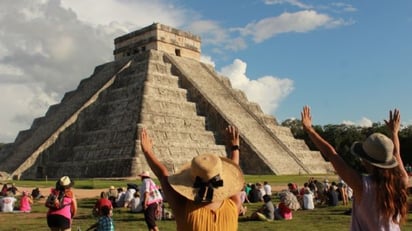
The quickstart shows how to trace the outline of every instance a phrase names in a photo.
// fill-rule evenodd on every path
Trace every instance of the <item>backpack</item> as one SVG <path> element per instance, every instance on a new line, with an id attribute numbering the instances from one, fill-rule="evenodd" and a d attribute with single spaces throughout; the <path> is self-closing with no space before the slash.
<path id="1" fill-rule="evenodd" d="M 148 204 L 157 203 L 159 203 L 163 201 L 163 197 L 161 193 L 157 187 L 156 186 L 154 182 L 150 179 L 148 179 L 150 183 L 149 190 L 149 195 Z"/>
<path id="2" fill-rule="evenodd" d="M 64 204 L 64 202 L 65 192 L 62 190 L 52 190 L 52 191 L 47 198 L 45 204 L 46 207 L 52 210 L 59 210 L 70 204 Z"/>

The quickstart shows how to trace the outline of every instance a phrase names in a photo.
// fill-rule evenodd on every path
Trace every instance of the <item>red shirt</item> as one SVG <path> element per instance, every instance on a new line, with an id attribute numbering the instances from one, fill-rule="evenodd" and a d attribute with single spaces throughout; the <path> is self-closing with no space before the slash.
<path id="1" fill-rule="evenodd" d="M 95 207 L 95 208 L 99 210 L 100 211 L 103 206 L 108 206 L 111 210 L 112 208 L 112 202 L 106 198 L 101 198 L 96 202 Z"/>

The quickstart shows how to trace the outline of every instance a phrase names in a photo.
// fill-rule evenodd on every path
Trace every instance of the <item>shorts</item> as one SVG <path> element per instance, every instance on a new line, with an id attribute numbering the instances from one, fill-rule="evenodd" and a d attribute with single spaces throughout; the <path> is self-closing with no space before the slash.
<path id="1" fill-rule="evenodd" d="M 70 219 L 67 218 L 61 215 L 52 214 L 47 216 L 47 223 L 49 228 L 55 228 L 68 229 L 71 227 L 71 223 Z"/>
<path id="2" fill-rule="evenodd" d="M 158 205 L 157 203 L 153 203 L 149 205 L 148 206 L 144 211 L 144 216 L 146 224 L 149 229 L 152 229 L 157 226 L 156 225 L 155 220 L 156 222 L 156 212 Z"/>

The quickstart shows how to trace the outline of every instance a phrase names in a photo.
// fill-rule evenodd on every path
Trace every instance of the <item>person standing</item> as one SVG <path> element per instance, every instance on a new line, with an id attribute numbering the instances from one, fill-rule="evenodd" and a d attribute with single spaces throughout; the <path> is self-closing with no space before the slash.
<path id="1" fill-rule="evenodd" d="M 409 180 L 400 155 L 400 146 L 398 134 L 400 126 L 400 113 L 398 109 L 389 111 L 389 120 L 384 120 L 391 134 L 391 139 L 381 133 L 374 133 L 370 135 L 362 142 L 354 142 L 351 147 L 351 152 L 360 158 L 362 164 L 366 171 L 366 174 L 362 174 L 346 163 L 344 160 L 328 142 L 320 136 L 312 126 L 312 118 L 310 108 L 306 105 L 301 112 L 302 124 L 304 129 L 307 133 L 312 141 L 326 158 L 329 159 L 338 174 L 353 190 L 355 199 L 352 205 L 352 215 L 350 230 L 354 231 L 367 230 L 385 230 L 389 231 L 400 230 L 400 226 L 407 220 L 408 204 L 407 186 Z"/>
<path id="2" fill-rule="evenodd" d="M 139 175 L 141 178 L 142 184 L 140 188 L 140 195 L 142 195 L 142 202 L 145 221 L 148 227 L 148 231 L 155 231 L 159 230 L 156 224 L 156 217 L 159 207 L 159 206 L 163 199 L 155 183 L 150 177 L 149 171 L 144 171 Z"/>
<path id="3" fill-rule="evenodd" d="M 235 231 L 238 227 L 238 216 L 241 210 L 242 204 L 240 198 L 240 193 L 244 183 L 243 173 L 239 167 L 239 132 L 234 126 L 228 126 L 226 130 L 231 159 L 213 154 L 202 154 L 195 157 L 189 162 L 185 164 L 174 174 L 170 176 L 167 169 L 156 157 L 153 151 L 153 147 L 152 142 L 145 128 L 142 129 L 140 136 L 142 150 L 150 167 L 160 181 L 164 194 L 175 216 L 177 231 L 196 231 L 200 230 L 217 231 Z"/>
<path id="4" fill-rule="evenodd" d="M 56 203 L 60 203 L 58 207 L 52 207 L 48 205 L 48 200 L 46 200 L 46 206 L 50 208 L 47 213 L 47 224 L 51 231 L 64 231 L 71 230 L 72 222 L 73 217 L 76 215 L 77 209 L 77 202 L 71 187 L 75 184 L 68 176 L 62 176 L 56 183 L 56 187 L 52 190 L 52 194 L 56 195 Z M 57 202 L 61 201 L 62 203 Z"/>

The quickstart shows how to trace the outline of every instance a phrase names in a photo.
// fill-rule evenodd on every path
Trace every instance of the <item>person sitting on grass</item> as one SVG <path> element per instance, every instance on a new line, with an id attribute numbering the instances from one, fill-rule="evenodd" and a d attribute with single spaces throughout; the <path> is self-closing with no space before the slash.
<path id="1" fill-rule="evenodd" d="M 99 218 L 98 222 L 97 222 L 89 227 L 86 231 L 91 230 L 94 228 L 95 231 L 114 231 L 114 225 L 113 220 L 111 216 L 112 212 L 112 209 L 108 206 L 105 206 L 101 207 L 101 215 Z"/>
<path id="2" fill-rule="evenodd" d="M 6 195 L 0 199 L 0 206 L 2 210 L 2 212 L 13 212 L 14 208 L 14 205 L 17 200 L 14 196 L 14 194 L 10 191 L 8 191 Z"/>
<path id="3" fill-rule="evenodd" d="M 29 195 L 27 191 L 23 191 L 22 196 L 20 200 L 20 205 L 19 210 L 22 212 L 30 212 L 31 210 L 31 205 L 33 204 L 33 200 L 31 196 L 32 195 Z"/>
<path id="4" fill-rule="evenodd" d="M 44 198 L 44 197 L 41 193 L 39 187 L 37 187 L 33 189 L 31 193 L 31 195 L 34 200 L 38 200 L 42 198 Z"/>
<path id="5" fill-rule="evenodd" d="M 258 189 L 256 184 L 252 184 L 251 187 L 251 189 L 248 195 L 248 200 L 252 203 L 256 203 L 262 201 L 261 199 L 263 195 L 262 195 L 260 190 Z"/>
<path id="6" fill-rule="evenodd" d="M 271 221 L 275 220 L 274 219 L 275 212 L 275 208 L 271 200 L 271 196 L 269 195 L 264 195 L 263 198 L 263 204 L 257 211 L 253 212 L 250 218 L 252 220 Z"/>
<path id="7" fill-rule="evenodd" d="M 296 198 L 293 193 L 289 192 L 283 192 L 285 193 L 280 193 L 280 202 L 277 206 L 275 210 L 275 219 L 278 220 L 291 220 L 292 218 L 292 210 L 289 206 L 297 202 L 293 202 L 294 199 L 292 198 Z"/>
<path id="8" fill-rule="evenodd" d="M 107 206 L 111 209 L 113 208 L 112 203 L 108 198 L 108 194 L 106 192 L 102 191 L 100 195 L 100 199 L 97 200 L 93 208 L 93 210 L 92 212 L 95 217 L 98 217 L 102 215 L 101 213 L 101 209 L 105 206 Z"/>
<path id="9" fill-rule="evenodd" d="M 139 213 L 143 212 L 143 204 L 140 195 L 139 191 L 134 193 L 134 198 L 130 201 L 129 205 L 128 205 L 130 209 L 130 212 L 135 213 Z"/>
<path id="10" fill-rule="evenodd" d="M 250 202 L 247 196 L 247 194 L 245 190 L 246 186 L 244 186 L 241 191 L 240 198 L 241 198 L 242 206 L 241 210 L 239 214 L 239 216 L 244 216 L 246 214 L 247 210 L 247 206 L 244 205 L 245 201 L 246 202 L 250 204 Z"/>
<path id="11" fill-rule="evenodd" d="M 116 199 L 116 207 L 120 208 L 124 207 L 126 193 L 124 191 L 122 187 L 119 187 L 118 189 L 117 187 L 118 195 Z"/>

